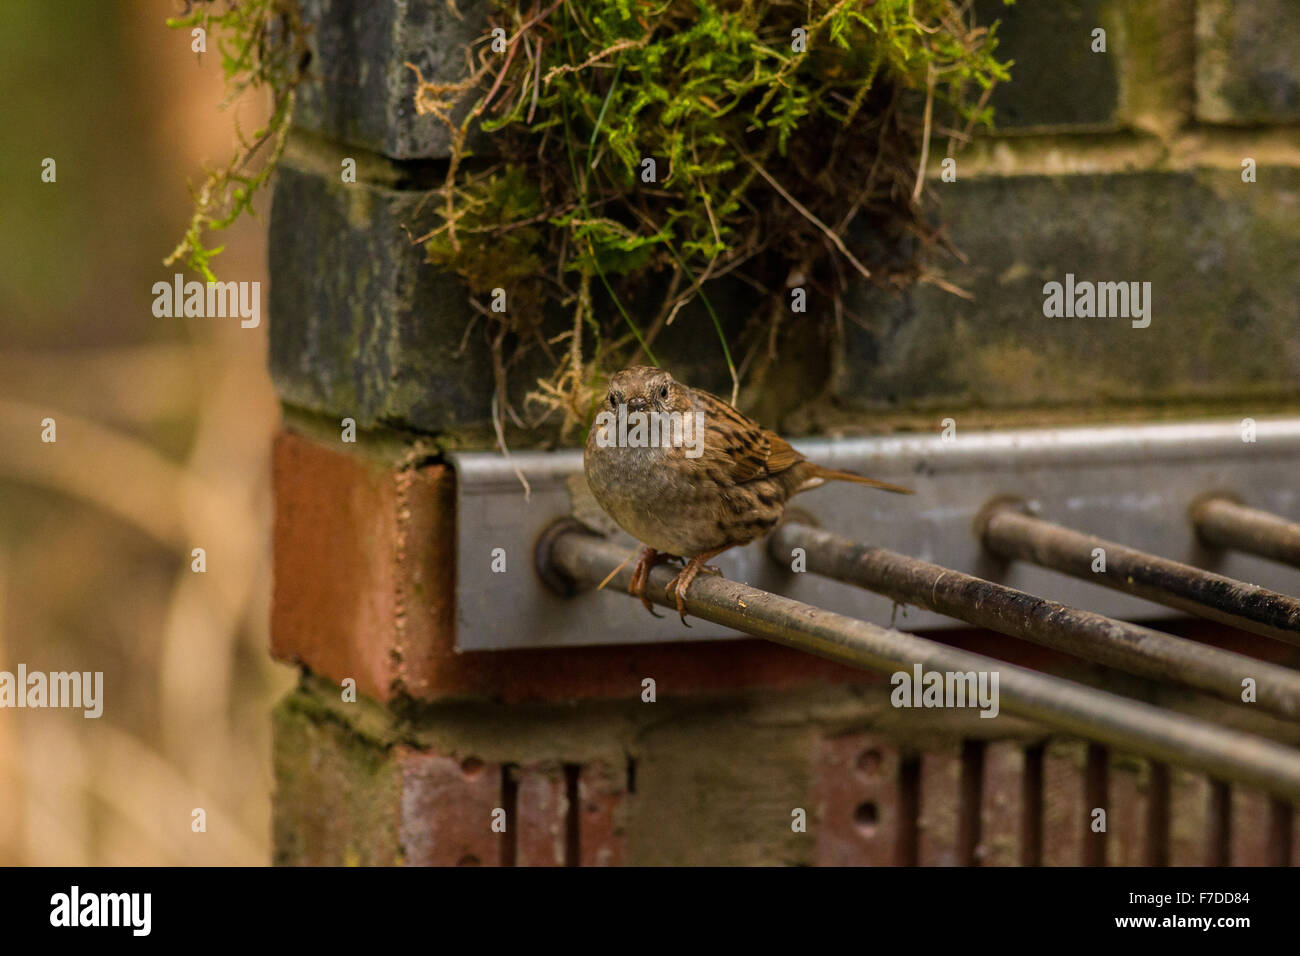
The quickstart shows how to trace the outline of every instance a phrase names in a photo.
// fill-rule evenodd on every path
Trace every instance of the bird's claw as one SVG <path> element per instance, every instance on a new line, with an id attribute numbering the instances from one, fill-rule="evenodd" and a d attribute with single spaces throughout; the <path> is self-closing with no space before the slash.
<path id="1" fill-rule="evenodd" d="M 685 604 L 686 592 L 696 576 L 702 572 L 714 575 L 721 576 L 722 572 L 718 568 L 703 564 L 703 561 L 719 552 L 708 552 L 690 560 L 672 580 L 666 590 L 668 595 L 675 599 L 675 604 L 684 626 L 691 626 L 686 620 L 686 608 Z"/>
<path id="2" fill-rule="evenodd" d="M 653 604 L 645 592 L 645 588 L 651 569 L 657 564 L 666 562 L 670 556 L 662 554 L 645 546 L 641 551 L 637 563 L 634 568 L 628 589 L 630 594 L 637 597 L 645 608 L 652 616 L 659 618 L 663 616 L 654 610 Z"/>

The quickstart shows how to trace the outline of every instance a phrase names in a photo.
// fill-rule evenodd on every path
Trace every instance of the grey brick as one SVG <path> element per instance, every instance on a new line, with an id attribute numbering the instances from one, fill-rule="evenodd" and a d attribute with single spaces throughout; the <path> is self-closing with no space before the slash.
<path id="1" fill-rule="evenodd" d="M 433 116 L 417 116 L 414 107 L 415 74 L 403 65 L 408 61 L 420 67 L 426 79 L 452 81 L 466 75 L 465 46 L 485 34 L 489 4 L 483 0 L 459 0 L 460 19 L 445 0 L 302 0 L 302 13 L 312 54 L 309 79 L 300 86 L 293 123 L 301 128 L 398 159 L 441 158 L 449 154 L 448 130 Z"/>
<path id="2" fill-rule="evenodd" d="M 472 312 L 459 281 L 425 264 L 423 250 L 411 244 L 401 226 L 411 218 L 421 194 L 378 187 L 363 182 L 348 184 L 283 162 L 278 170 L 270 223 L 270 361 L 273 378 L 283 399 L 306 409 L 355 418 L 362 428 L 383 422 L 419 425 L 432 430 L 490 419 L 490 356 L 482 336 L 469 335 L 464 354 L 457 353 Z"/>
<path id="3" fill-rule="evenodd" d="M 1000 61 L 1013 60 L 1012 81 L 998 85 L 991 99 L 997 127 L 1003 130 L 1056 129 L 1068 127 L 1109 128 L 1119 126 L 1121 53 L 1122 33 L 1105 0 L 1078 0 L 1019 3 L 1007 7 L 1001 0 L 977 0 L 975 7 L 980 25 L 999 21 L 997 57 Z M 1107 53 L 1092 53 L 1092 30 L 1098 26 L 1107 30 Z"/>
<path id="4" fill-rule="evenodd" d="M 1212 400 L 1225 397 L 1295 395 L 1300 387 L 1300 282 L 1293 265 L 1300 260 L 1300 170 L 1268 169 L 1257 184 L 1245 184 L 1232 169 L 1191 172 L 978 179 L 942 186 L 943 208 L 953 242 L 969 256 L 970 266 L 947 269 L 948 278 L 976 294 L 972 303 L 925 284 L 900 297 L 858 288 L 845 307 L 863 318 L 869 328 L 846 322 L 847 347 L 836 376 L 837 394 L 856 407 L 998 407 L 1059 403 L 1073 408 L 1113 400 Z M 1151 326 L 1137 330 L 1125 318 L 1048 318 L 1043 315 L 1043 283 L 1063 280 L 1067 272 L 1090 281 L 1151 281 Z"/>
<path id="5" fill-rule="evenodd" d="M 1200 0 L 1197 9 L 1197 118 L 1206 122 L 1244 124 L 1300 120 L 1300 5 L 1293 0 L 1252 0 L 1248 3 L 1229 0 Z"/>

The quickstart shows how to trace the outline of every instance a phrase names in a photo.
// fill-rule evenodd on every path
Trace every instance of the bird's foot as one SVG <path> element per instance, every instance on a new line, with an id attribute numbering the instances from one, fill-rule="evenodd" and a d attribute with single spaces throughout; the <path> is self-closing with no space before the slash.
<path id="1" fill-rule="evenodd" d="M 645 593 L 645 588 L 650 572 L 656 565 L 668 562 L 672 556 L 661 553 L 649 547 L 643 547 L 640 552 L 638 560 L 634 568 L 628 590 L 630 594 L 639 598 L 644 607 L 652 616 L 663 617 L 654 610 L 652 602 Z"/>
<path id="2" fill-rule="evenodd" d="M 690 559 L 679 573 L 675 576 L 666 589 L 667 594 L 675 598 L 675 604 L 684 625 L 690 627 L 686 619 L 685 597 L 687 589 L 698 574 L 702 572 L 713 575 L 721 576 L 720 569 L 704 564 L 727 548 L 725 547 L 714 550 L 705 552 Z"/>

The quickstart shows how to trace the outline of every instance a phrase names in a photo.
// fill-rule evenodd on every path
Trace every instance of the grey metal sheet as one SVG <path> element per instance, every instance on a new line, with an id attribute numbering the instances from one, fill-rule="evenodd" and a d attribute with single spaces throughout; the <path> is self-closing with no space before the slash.
<path id="1" fill-rule="evenodd" d="M 910 485 L 917 493 L 907 498 L 837 482 L 796 497 L 794 505 L 837 533 L 1114 617 L 1138 621 L 1171 616 L 1169 609 L 1026 564 L 1006 565 L 985 555 L 971 528 L 980 509 L 992 496 L 1013 495 L 1028 499 L 1045 519 L 1293 595 L 1300 594 L 1300 571 L 1245 554 L 1208 552 L 1197 543 L 1186 512 L 1194 499 L 1211 490 L 1232 490 L 1251 506 L 1300 521 L 1300 419 L 1258 419 L 1255 442 L 1244 442 L 1240 422 L 1201 422 L 959 433 L 950 441 L 934 435 L 792 440 L 800 451 L 819 462 Z M 601 592 L 565 600 L 548 591 L 533 571 L 533 549 L 537 536 L 552 520 L 573 511 L 568 480 L 582 471 L 582 451 L 548 452 L 451 454 L 457 478 L 457 647 L 466 650 L 703 640 L 740 635 L 697 619 L 688 630 L 674 615 L 655 619 L 623 595 Z M 963 626 L 958 621 L 912 608 L 895 612 L 891 601 L 818 576 L 791 573 L 774 565 L 758 542 L 719 557 L 716 562 L 727 577 L 875 623 L 916 630 Z M 505 573 L 491 570 L 496 547 L 505 551 Z M 532 493 L 526 496 L 515 467 L 528 477 Z"/>

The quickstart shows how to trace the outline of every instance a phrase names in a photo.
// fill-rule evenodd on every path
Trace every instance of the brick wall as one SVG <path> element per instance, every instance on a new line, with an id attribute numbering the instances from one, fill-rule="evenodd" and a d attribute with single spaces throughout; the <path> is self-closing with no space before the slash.
<path id="1" fill-rule="evenodd" d="M 447 153 L 439 124 L 413 115 L 411 60 L 429 76 L 454 74 L 460 42 L 482 30 L 482 6 L 463 0 L 461 21 L 439 0 L 373 3 L 303 0 L 312 32 L 314 76 L 299 101 L 295 135 L 278 175 L 271 219 L 271 368 L 286 414 L 275 450 L 274 656 L 303 666 L 304 681 L 276 712 L 275 862 L 488 864 L 755 863 L 1283 862 L 1293 814 L 1259 795 L 1046 734 L 1029 724 L 893 711 L 884 680 L 757 641 L 467 654 L 454 651 L 454 475 L 438 456 L 445 447 L 487 447 L 491 362 L 481 338 L 463 335 L 474 313 L 455 281 L 426 266 L 401 229 Z M 1017 3 L 978 2 L 982 19 L 998 18 L 1015 80 L 995 93 L 999 130 L 957 154 L 956 182 L 941 181 L 945 145 L 937 139 L 929 175 L 951 238 L 970 261 L 940 263 L 946 278 L 975 294 L 971 302 L 926 284 L 898 296 L 857 288 L 847 304 L 859 317 L 824 354 L 836 401 L 815 415 L 779 407 L 774 418 L 793 434 L 833 425 L 931 428 L 945 414 L 988 425 L 1274 411 L 1300 404 L 1300 6 L 1286 0 Z M 981 632 L 947 632 L 938 639 L 1226 722 L 1245 719 L 1210 702 Z M 1069 273 L 1082 279 L 1151 281 L 1152 325 L 1137 331 L 1120 319 L 1045 319 L 1042 286 Z M 1085 810 L 1103 801 L 1112 823 L 1104 837 L 1089 832 Z M 1295 743 L 1294 730 L 1254 717 L 1250 726 Z M 361 426 L 356 444 L 340 441 L 344 417 Z M 341 159 L 357 160 L 358 182 L 341 181 Z M 657 680 L 658 701 L 641 701 L 642 678 Z M 1257 161 L 1256 182 L 1242 182 L 1242 159 Z M 669 343 L 668 363 L 699 361 Z M 1095 28 L 1106 30 L 1106 53 L 1091 52 Z M 505 810 L 506 832 L 491 828 L 495 810 Z M 791 828 L 797 810 L 807 813 L 806 833 Z"/>

